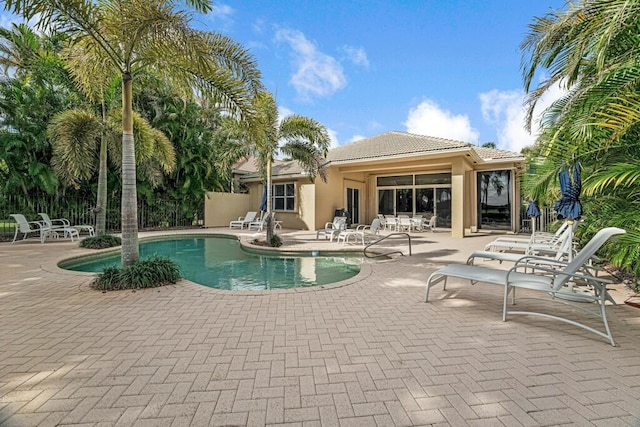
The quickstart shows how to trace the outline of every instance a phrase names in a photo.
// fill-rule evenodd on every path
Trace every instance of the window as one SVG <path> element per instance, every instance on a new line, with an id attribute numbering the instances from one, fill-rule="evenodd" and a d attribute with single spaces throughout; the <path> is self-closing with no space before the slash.
<path id="1" fill-rule="evenodd" d="M 295 211 L 295 183 L 279 183 L 272 185 L 272 205 L 274 210 L 279 211 Z"/>

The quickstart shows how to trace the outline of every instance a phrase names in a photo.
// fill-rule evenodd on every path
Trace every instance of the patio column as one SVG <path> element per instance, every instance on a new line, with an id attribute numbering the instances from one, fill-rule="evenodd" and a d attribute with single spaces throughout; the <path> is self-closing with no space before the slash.
<path id="1" fill-rule="evenodd" d="M 464 224 L 465 194 L 465 162 L 463 158 L 455 158 L 452 163 L 452 187 L 451 192 L 452 196 L 451 205 L 451 234 L 453 238 L 463 238 L 465 234 Z"/>

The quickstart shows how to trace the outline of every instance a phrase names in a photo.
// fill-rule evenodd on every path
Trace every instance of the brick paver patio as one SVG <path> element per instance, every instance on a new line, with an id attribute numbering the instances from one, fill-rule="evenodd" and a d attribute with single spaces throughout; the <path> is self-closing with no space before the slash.
<path id="1" fill-rule="evenodd" d="M 430 304 L 423 303 L 425 281 L 432 270 L 444 262 L 463 261 L 468 253 L 494 237 L 480 236 L 455 241 L 445 233 L 419 233 L 415 238 L 414 256 L 365 266 L 361 274 L 344 286 L 328 286 L 324 289 L 243 293 L 218 291 L 185 281 L 173 286 L 149 290 L 102 293 L 89 289 L 90 276 L 59 270 L 55 262 L 71 255 L 89 252 L 67 242 L 0 244 L 0 425 L 13 426 L 97 425 L 101 426 L 272 425 L 371 426 L 416 425 L 640 425 L 640 310 L 623 304 L 607 309 L 618 348 L 581 329 L 538 317 L 520 316 L 501 322 L 502 287 L 451 280 L 446 292 L 434 287 Z M 312 241 L 313 233 L 283 233 L 291 248 L 339 248 L 335 243 Z M 617 300 L 624 300 L 624 288 L 611 291 Z"/>

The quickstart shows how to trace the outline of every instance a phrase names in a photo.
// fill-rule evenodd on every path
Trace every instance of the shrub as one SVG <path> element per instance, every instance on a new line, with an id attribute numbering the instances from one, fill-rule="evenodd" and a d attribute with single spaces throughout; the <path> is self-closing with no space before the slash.
<path id="1" fill-rule="evenodd" d="M 106 234 L 98 236 L 90 237 L 84 239 L 80 241 L 80 247 L 84 248 L 95 249 L 101 249 L 113 247 L 121 245 L 121 238 L 113 235 Z"/>
<path id="2" fill-rule="evenodd" d="M 113 290 L 151 288 L 176 283 L 181 277 L 178 265 L 172 260 L 168 258 L 159 256 L 152 256 L 154 257 L 139 261 L 132 265 L 124 268 L 110 267 L 105 268 L 92 283 L 93 288 L 104 291 Z"/>
<path id="3" fill-rule="evenodd" d="M 269 243 L 271 247 L 278 247 L 282 246 L 282 240 L 279 235 L 274 234 L 271 239 Z"/>

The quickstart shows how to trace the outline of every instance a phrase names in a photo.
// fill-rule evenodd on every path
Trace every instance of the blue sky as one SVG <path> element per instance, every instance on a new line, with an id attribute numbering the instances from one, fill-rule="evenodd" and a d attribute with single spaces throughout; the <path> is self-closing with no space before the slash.
<path id="1" fill-rule="evenodd" d="M 564 6 L 564 0 L 478 0 L 324 1 L 227 1 L 214 3 L 214 11 L 205 16 L 196 16 L 195 26 L 227 34 L 247 47 L 256 56 L 266 87 L 275 94 L 282 114 L 295 113 L 316 119 L 328 128 L 334 146 L 393 130 L 450 138 L 477 144 L 493 141 L 501 148 L 516 151 L 533 143 L 535 137 L 523 129 L 522 101 L 524 96 L 520 68 L 521 52 L 519 47 L 533 18 Z M 13 19 L 5 14 L 0 16 L 0 24 L 6 26 Z M 543 107 L 559 95 L 559 91 L 544 98 Z"/>
<path id="2" fill-rule="evenodd" d="M 215 3 L 215 11 L 200 22 L 211 29 L 224 32 L 251 49 L 262 71 L 265 85 L 274 93 L 283 111 L 305 115 L 320 121 L 329 129 L 335 145 L 393 130 L 453 138 L 478 144 L 493 140 L 500 148 L 518 151 L 533 142 L 534 137 L 525 132 L 522 125 L 522 82 L 520 70 L 521 51 L 519 47 L 533 18 L 563 7 L 564 0 L 473 0 L 337 1 L 229 1 Z"/>

